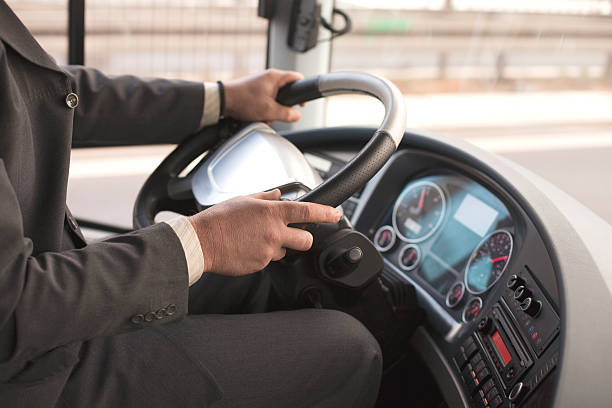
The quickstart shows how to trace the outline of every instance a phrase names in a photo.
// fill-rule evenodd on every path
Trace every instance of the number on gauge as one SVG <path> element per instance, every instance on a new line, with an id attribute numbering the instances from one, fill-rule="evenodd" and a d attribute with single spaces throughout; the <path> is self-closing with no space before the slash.
<path id="1" fill-rule="evenodd" d="M 490 234 L 479 244 L 470 257 L 466 267 L 465 280 L 465 284 L 468 290 L 472 293 L 477 294 L 485 292 L 497 282 L 506 269 L 509 262 L 513 247 L 513 240 L 511 234 L 504 230 L 499 230 Z"/>
<path id="2" fill-rule="evenodd" d="M 441 188 L 435 183 L 428 181 L 420 181 L 409 184 L 400 195 L 395 204 L 392 218 L 394 227 L 401 239 L 408 242 L 419 242 L 428 238 L 435 232 L 442 222 L 446 208 L 446 201 L 445 196 Z"/>

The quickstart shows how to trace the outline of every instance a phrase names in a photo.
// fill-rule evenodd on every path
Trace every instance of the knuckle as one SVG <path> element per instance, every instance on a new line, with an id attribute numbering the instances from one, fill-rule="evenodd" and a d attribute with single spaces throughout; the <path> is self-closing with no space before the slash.
<path id="1" fill-rule="evenodd" d="M 301 206 L 300 207 L 300 216 L 306 220 L 310 219 L 313 215 L 313 211 L 311 206 L 307 205 L 303 205 Z"/>
<path id="2" fill-rule="evenodd" d="M 266 243 L 270 244 L 274 244 L 279 241 L 279 236 L 278 232 L 274 229 L 267 229 L 264 233 L 264 239 Z"/>

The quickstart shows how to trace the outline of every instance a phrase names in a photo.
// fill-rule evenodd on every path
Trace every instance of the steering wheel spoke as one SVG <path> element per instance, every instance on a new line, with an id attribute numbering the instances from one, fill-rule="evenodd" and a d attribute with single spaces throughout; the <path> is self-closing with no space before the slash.
<path id="1" fill-rule="evenodd" d="M 168 195 L 169 199 L 181 201 L 186 200 L 194 200 L 192 189 L 192 177 L 193 176 L 189 175 L 184 177 L 173 177 L 169 179 L 167 185 Z"/>

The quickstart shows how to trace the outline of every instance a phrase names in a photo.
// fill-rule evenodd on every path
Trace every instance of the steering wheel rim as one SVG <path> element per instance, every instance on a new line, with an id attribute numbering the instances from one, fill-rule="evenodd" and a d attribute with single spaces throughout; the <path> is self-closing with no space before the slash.
<path id="1" fill-rule="evenodd" d="M 337 207 L 345 201 L 378 172 L 399 146 L 406 127 L 406 111 L 403 96 L 393 84 L 384 79 L 370 74 L 353 72 L 336 72 L 316 76 L 295 82 L 284 87 L 278 92 L 277 101 L 286 107 L 324 97 L 343 94 L 363 94 L 373 96 L 381 101 L 385 109 L 385 116 L 370 140 L 355 157 L 334 175 L 309 192 L 298 198 L 298 201 L 314 202 Z M 177 146 L 148 178 L 139 192 L 134 206 L 133 219 L 134 228 L 138 229 L 154 224 L 155 215 L 160 211 L 167 210 L 183 213 L 193 213 L 198 210 L 191 188 L 191 177 L 178 178 L 181 171 L 199 155 L 219 142 L 221 125 L 207 128 L 189 137 Z"/>

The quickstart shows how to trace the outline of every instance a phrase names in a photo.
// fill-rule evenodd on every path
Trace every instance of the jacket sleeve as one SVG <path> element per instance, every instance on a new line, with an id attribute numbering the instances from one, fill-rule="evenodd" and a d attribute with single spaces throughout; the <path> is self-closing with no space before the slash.
<path id="1" fill-rule="evenodd" d="M 24 236 L 21 213 L 15 193 L 6 172 L 3 162 L 0 158 L 0 274 L 0 363 L 14 359 L 31 358 L 60 345 L 168 322 L 182 318 L 187 313 L 188 285 L 187 265 L 179 239 L 168 224 L 162 223 L 131 233 L 89 245 L 85 248 L 53 253 L 49 252 L 33 256 L 33 242 Z"/>
<path id="2" fill-rule="evenodd" d="M 178 143 L 198 129 L 204 110 L 204 83 L 177 80 L 155 79 L 143 79 L 129 75 L 110 77 L 97 70 L 80 66 L 66 66 L 65 69 L 69 74 L 73 89 L 79 99 L 78 106 L 75 110 L 73 138 L 73 147 L 109 146 Z"/>

